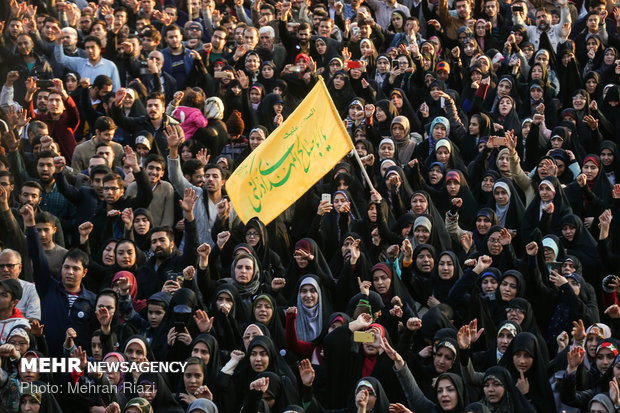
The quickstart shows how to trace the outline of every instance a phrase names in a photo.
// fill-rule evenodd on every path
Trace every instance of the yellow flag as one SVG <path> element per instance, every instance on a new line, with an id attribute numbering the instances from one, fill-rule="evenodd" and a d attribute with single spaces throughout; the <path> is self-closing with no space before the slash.
<path id="1" fill-rule="evenodd" d="M 244 223 L 256 216 L 266 224 L 270 222 L 291 205 L 328 172 L 353 148 L 352 143 L 322 78 L 319 76 L 319 81 L 292 114 L 256 149 L 247 157 L 226 182 L 226 190 L 237 214 Z"/>

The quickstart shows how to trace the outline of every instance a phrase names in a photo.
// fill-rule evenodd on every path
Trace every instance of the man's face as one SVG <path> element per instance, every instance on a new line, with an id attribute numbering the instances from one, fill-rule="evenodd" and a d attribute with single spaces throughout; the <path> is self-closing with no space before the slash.
<path id="1" fill-rule="evenodd" d="M 148 99 L 147 102 L 147 114 L 151 120 L 157 120 L 162 118 L 164 113 L 164 107 L 160 99 Z"/>
<path id="2" fill-rule="evenodd" d="M 17 50 L 20 55 L 25 56 L 29 56 L 32 51 L 33 47 L 33 43 L 30 37 L 26 35 L 23 35 L 18 37 L 17 42 Z"/>
<path id="3" fill-rule="evenodd" d="M 79 287 L 84 276 L 86 275 L 87 271 L 83 266 L 81 262 L 71 258 L 66 258 L 63 263 L 61 271 L 61 277 L 63 285 L 68 289 L 74 289 Z"/>
<path id="4" fill-rule="evenodd" d="M 35 226 L 39 234 L 39 237 L 41 241 L 42 245 L 48 245 L 53 242 L 53 237 L 56 232 L 57 228 L 50 223 L 37 223 Z"/>
<path id="5" fill-rule="evenodd" d="M 205 185 L 208 192 L 212 193 L 220 191 L 222 187 L 223 183 L 222 177 L 220 171 L 217 169 L 209 169 L 205 171 L 204 180 L 205 178 Z"/>
<path id="6" fill-rule="evenodd" d="M 271 48 L 272 44 L 273 46 L 274 39 L 267 33 L 262 33 L 264 34 L 260 34 L 259 39 L 260 45 L 264 47 Z"/>
<path id="7" fill-rule="evenodd" d="M 255 48 L 258 43 L 258 39 L 257 32 L 254 30 L 249 30 L 249 29 L 244 31 L 244 43 L 247 48 L 251 50 Z"/>
<path id="8" fill-rule="evenodd" d="M 92 179 L 91 182 L 92 187 L 99 199 L 103 199 L 103 177 L 106 175 L 102 173 L 100 174 L 95 174 Z"/>
<path id="9" fill-rule="evenodd" d="M 212 45 L 215 50 L 221 50 L 225 45 L 226 41 L 227 33 L 224 32 L 220 30 L 216 30 L 213 34 L 211 39 Z"/>
<path id="10" fill-rule="evenodd" d="M 89 41 L 85 43 L 85 50 L 87 57 L 91 60 L 95 61 L 99 59 L 100 57 L 101 48 L 98 45 L 98 44 L 93 41 Z"/>
<path id="11" fill-rule="evenodd" d="M 61 115 L 64 111 L 64 104 L 61 96 L 57 93 L 52 93 L 48 95 L 47 104 L 47 113 L 54 115 Z"/>
<path id="12" fill-rule="evenodd" d="M 10 292 L 4 289 L 4 287 L 0 286 L 0 311 L 5 312 L 11 310 L 17 304 L 17 300 L 13 299 L 13 298 Z"/>
<path id="13" fill-rule="evenodd" d="M 166 36 L 166 40 L 169 47 L 171 49 L 175 50 L 180 48 L 182 44 L 181 42 L 182 40 L 182 36 L 180 31 L 178 30 L 172 30 L 167 32 Z"/>
<path id="14" fill-rule="evenodd" d="M 52 22 L 46 22 L 43 27 L 42 33 L 44 37 L 51 41 L 55 41 L 55 33 L 54 28 L 59 28 L 57 24 Z"/>
<path id="15" fill-rule="evenodd" d="M 23 26 L 22 22 L 18 21 L 11 21 L 9 25 L 9 34 L 11 38 L 15 39 L 19 34 L 23 32 Z"/>
<path id="16" fill-rule="evenodd" d="M 274 15 L 272 11 L 269 9 L 265 8 L 260 10 L 260 14 L 261 18 L 265 20 L 265 22 L 268 22 L 273 20 L 274 19 Z"/>
<path id="17" fill-rule="evenodd" d="M 101 132 L 97 129 L 95 131 L 98 143 L 103 142 L 110 143 L 115 135 L 116 129 L 113 129 Z"/>
<path id="18" fill-rule="evenodd" d="M 588 28 L 591 33 L 597 33 L 600 20 L 600 17 L 597 15 L 592 15 L 590 16 L 589 16 L 586 23 Z"/>
<path id="19" fill-rule="evenodd" d="M 146 52 L 150 52 L 156 49 L 159 43 L 160 42 L 156 42 L 153 38 L 144 36 L 142 39 L 142 49 Z"/>
<path id="20" fill-rule="evenodd" d="M 200 24 L 193 22 L 192 22 L 187 25 L 186 32 L 186 37 L 189 39 L 201 39 L 202 37 L 202 28 Z"/>
<path id="21" fill-rule="evenodd" d="M 173 247 L 174 243 L 169 240 L 167 232 L 162 231 L 158 232 L 154 232 L 151 236 L 151 248 L 156 258 L 163 259 L 168 257 L 172 252 Z"/>
<path id="22" fill-rule="evenodd" d="M 550 23 L 550 15 L 544 11 L 540 11 L 536 13 L 536 24 L 539 29 L 544 31 L 545 30 L 549 27 Z"/>
<path id="23" fill-rule="evenodd" d="M 79 24 L 81 30 L 86 32 L 90 29 L 93 19 L 92 21 L 92 16 L 88 15 L 85 15 L 80 17 Z"/>
<path id="24" fill-rule="evenodd" d="M 318 32 L 319 36 L 328 37 L 330 36 L 331 32 L 331 25 L 328 21 L 324 20 L 319 23 Z"/>
<path id="25" fill-rule="evenodd" d="M 192 185 L 200 187 L 204 184 L 205 180 L 205 174 L 203 169 L 199 168 L 190 176 L 185 176 L 190 182 Z"/>
<path id="26" fill-rule="evenodd" d="M 106 161 L 107 166 L 111 168 L 113 165 L 114 157 L 114 153 L 111 147 L 103 146 L 99 148 L 98 148 L 95 155 L 102 156 Z"/>
<path id="27" fill-rule="evenodd" d="M 154 185 L 160 181 L 163 176 L 165 172 L 160 162 L 148 162 L 146 169 L 150 184 Z"/>
<path id="28" fill-rule="evenodd" d="M 311 35 L 309 27 L 305 29 L 299 30 L 297 34 L 297 37 L 300 43 L 305 45 L 306 44 L 308 43 Z"/>
<path id="29" fill-rule="evenodd" d="M 457 14 L 460 19 L 468 19 L 470 14 L 470 5 L 469 1 L 465 0 L 460 1 L 456 3 L 456 8 Z"/>
<path id="30" fill-rule="evenodd" d="M 14 185 L 10 183 L 10 180 L 8 176 L 4 176 L 0 177 L 0 186 L 2 186 L 7 193 L 7 196 L 10 196 L 14 188 Z"/>
<path id="31" fill-rule="evenodd" d="M 38 188 L 27 186 L 23 186 L 19 196 L 19 200 L 22 205 L 28 204 L 32 206 L 36 210 L 40 203 L 40 192 Z"/>
<path id="32" fill-rule="evenodd" d="M 18 257 L 11 253 L 7 252 L 0 255 L 0 280 L 13 279 L 18 279 L 20 273 L 22 269 L 22 265 Z"/>
<path id="33" fill-rule="evenodd" d="M 78 39 L 73 34 L 69 33 L 63 33 L 62 41 L 63 47 L 67 48 L 71 48 L 77 44 Z"/>
<path id="34" fill-rule="evenodd" d="M 360 36 L 363 39 L 369 39 L 372 33 L 372 29 L 370 25 L 366 24 L 361 24 L 360 26 L 359 24 Z"/>
<path id="35" fill-rule="evenodd" d="M 122 196 L 124 192 L 124 188 L 123 185 L 115 180 L 110 180 L 103 183 L 103 193 L 105 202 L 109 204 L 113 204 L 117 202 Z"/>
<path id="36" fill-rule="evenodd" d="M 112 92 L 113 87 L 113 83 L 108 85 L 104 85 L 99 88 L 100 87 L 93 87 L 93 91 L 94 90 L 96 94 L 96 98 L 101 99 L 103 99 L 108 93 Z"/>
<path id="37" fill-rule="evenodd" d="M 47 110 L 48 100 L 49 96 L 49 92 L 42 90 L 38 92 L 36 106 L 37 104 L 37 110 L 40 112 L 46 112 Z"/>
<path id="38" fill-rule="evenodd" d="M 53 162 L 53 158 L 40 158 L 37 162 L 37 170 L 40 180 L 44 183 L 50 183 L 53 179 L 53 174 L 55 170 Z"/>
<path id="39" fill-rule="evenodd" d="M 115 20 L 120 21 L 121 23 L 121 25 L 125 25 L 127 22 L 128 21 L 127 14 L 124 10 L 119 10 L 114 13 Z"/>
<path id="40" fill-rule="evenodd" d="M 485 8 L 484 10 L 486 15 L 490 18 L 495 17 L 498 13 L 496 1 L 490 1 L 485 3 Z"/>

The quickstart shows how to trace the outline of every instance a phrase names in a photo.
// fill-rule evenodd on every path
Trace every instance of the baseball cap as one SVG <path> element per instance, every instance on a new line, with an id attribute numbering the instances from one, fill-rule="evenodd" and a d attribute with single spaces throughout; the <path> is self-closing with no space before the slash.
<path id="1" fill-rule="evenodd" d="M 438 73 L 440 70 L 444 70 L 449 73 L 450 73 L 450 64 L 444 61 L 440 61 L 437 65 L 436 70 Z"/>

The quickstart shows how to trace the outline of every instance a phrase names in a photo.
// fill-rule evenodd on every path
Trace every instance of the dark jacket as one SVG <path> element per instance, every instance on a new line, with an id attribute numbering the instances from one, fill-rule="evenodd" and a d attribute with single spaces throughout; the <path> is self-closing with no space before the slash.
<path id="1" fill-rule="evenodd" d="M 41 301 L 42 324 L 55 327 L 45 330 L 47 343 L 48 343 L 50 356 L 63 356 L 63 344 L 67 328 L 72 327 L 77 331 L 77 344 L 84 347 L 88 345 L 91 333 L 90 328 L 90 320 L 94 316 L 95 306 L 95 293 L 82 288 L 73 306 L 69 307 L 68 294 L 60 280 L 52 276 L 46 257 L 43 252 L 38 232 L 35 227 L 27 227 L 26 234 L 29 254 L 32 260 L 33 266 L 34 278 L 36 289 Z"/>

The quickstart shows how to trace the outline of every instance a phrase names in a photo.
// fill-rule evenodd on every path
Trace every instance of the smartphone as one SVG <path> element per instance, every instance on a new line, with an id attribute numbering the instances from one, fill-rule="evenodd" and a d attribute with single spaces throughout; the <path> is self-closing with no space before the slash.
<path id="1" fill-rule="evenodd" d="M 359 61 L 348 61 L 347 64 L 347 68 L 350 69 L 355 68 L 357 69 L 362 67 L 363 66 L 361 62 Z"/>
<path id="2" fill-rule="evenodd" d="M 224 71 L 215 71 L 214 74 L 214 78 L 217 79 L 224 79 L 228 78 L 229 73 Z"/>
<path id="3" fill-rule="evenodd" d="M 358 331 L 354 331 L 354 342 L 361 343 L 373 343 L 375 340 L 375 334 L 371 332 Z"/>
<path id="4" fill-rule="evenodd" d="M 323 193 L 321 197 L 321 202 L 325 202 L 331 203 L 331 194 L 327 193 Z"/>
<path id="5" fill-rule="evenodd" d="M 178 283 L 182 285 L 184 281 L 184 276 L 182 275 L 177 275 L 176 280 Z"/>
<path id="6" fill-rule="evenodd" d="M 493 145 L 498 147 L 501 146 L 505 146 L 506 144 L 506 139 L 503 137 L 493 137 Z"/>
<path id="7" fill-rule="evenodd" d="M 399 64 L 398 60 L 392 60 L 392 70 L 397 70 L 399 66 Z"/>
<path id="8" fill-rule="evenodd" d="M 183 333 L 185 329 L 185 323 L 176 321 L 178 322 L 176 322 L 174 323 L 174 327 L 176 332 L 179 333 Z"/>
<path id="9" fill-rule="evenodd" d="M 351 29 L 353 35 L 355 36 L 359 35 L 360 30 L 358 26 L 353 26 Z"/>
<path id="10" fill-rule="evenodd" d="M 523 12 L 523 6 L 513 6 L 512 10 L 515 12 Z"/>
<path id="11" fill-rule="evenodd" d="M 37 80 L 36 82 L 37 88 L 38 86 L 41 90 L 45 90 L 52 86 L 52 82 L 49 80 Z"/>
<path id="12" fill-rule="evenodd" d="M 296 65 L 292 65 L 289 69 L 290 72 L 301 72 L 305 69 L 303 67 Z"/>
<path id="13" fill-rule="evenodd" d="M 562 262 L 555 262 L 555 261 L 550 263 L 551 270 L 556 272 L 560 274 L 562 274 Z"/>

